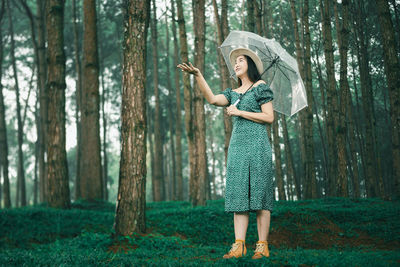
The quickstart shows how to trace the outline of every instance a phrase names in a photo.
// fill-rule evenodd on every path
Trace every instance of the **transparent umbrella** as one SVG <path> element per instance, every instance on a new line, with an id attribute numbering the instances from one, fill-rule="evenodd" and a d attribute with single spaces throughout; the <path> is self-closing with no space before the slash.
<path id="1" fill-rule="evenodd" d="M 234 70 L 229 58 L 231 51 L 237 48 L 246 48 L 256 53 L 263 63 L 263 72 L 261 76 L 264 81 L 269 85 L 274 94 L 273 106 L 275 111 L 286 115 L 291 116 L 307 106 L 307 102 L 306 91 L 298 69 L 297 61 L 275 40 L 262 37 L 254 33 L 245 31 L 231 31 L 220 47 L 222 53 L 229 70 L 231 76 L 237 80 Z"/>

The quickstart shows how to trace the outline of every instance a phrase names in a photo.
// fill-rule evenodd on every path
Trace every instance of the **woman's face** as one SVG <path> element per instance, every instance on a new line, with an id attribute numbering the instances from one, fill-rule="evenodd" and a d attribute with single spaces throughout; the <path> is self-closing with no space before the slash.
<path id="1" fill-rule="evenodd" d="M 247 73 L 248 67 L 247 61 L 244 55 L 237 56 L 235 64 L 234 69 L 236 76 L 240 78 L 241 77 L 245 74 Z"/>

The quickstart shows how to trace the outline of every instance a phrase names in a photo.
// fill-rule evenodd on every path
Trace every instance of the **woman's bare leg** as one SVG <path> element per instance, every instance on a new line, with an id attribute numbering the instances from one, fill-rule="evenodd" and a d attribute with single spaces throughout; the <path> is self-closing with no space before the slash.
<path id="1" fill-rule="evenodd" d="M 259 240 L 262 241 L 267 241 L 268 236 L 269 232 L 270 222 L 270 211 L 268 210 L 257 210 L 257 224 Z"/>
<path id="2" fill-rule="evenodd" d="M 235 211 L 234 216 L 235 239 L 245 240 L 247 229 L 249 221 L 249 212 L 244 212 L 236 213 Z"/>

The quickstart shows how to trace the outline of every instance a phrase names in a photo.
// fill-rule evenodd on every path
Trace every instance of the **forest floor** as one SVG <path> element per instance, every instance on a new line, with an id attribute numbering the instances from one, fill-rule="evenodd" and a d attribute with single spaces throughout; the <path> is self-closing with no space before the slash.
<path id="1" fill-rule="evenodd" d="M 101 202 L 74 202 L 70 210 L 53 209 L 40 206 L 0 210 L 0 266 L 178 266 L 208 266 L 212 265 L 271 266 L 400 266 L 400 201 L 392 202 L 379 199 L 355 199 L 329 198 L 325 199 L 297 201 L 277 201 L 271 216 L 271 224 L 269 238 L 270 257 L 257 260 L 251 260 L 257 239 L 256 213 L 251 213 L 246 239 L 247 255 L 239 259 L 222 259 L 234 241 L 233 215 L 224 211 L 224 199 L 208 201 L 206 207 L 191 207 L 189 202 L 169 202 L 147 203 L 146 214 L 146 233 L 139 233 L 116 240 L 112 238 L 115 204 Z"/>

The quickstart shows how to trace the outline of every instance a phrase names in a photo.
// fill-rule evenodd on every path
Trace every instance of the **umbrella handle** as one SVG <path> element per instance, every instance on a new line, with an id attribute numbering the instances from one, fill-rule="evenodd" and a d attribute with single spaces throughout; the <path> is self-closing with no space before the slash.
<path id="1" fill-rule="evenodd" d="M 233 106 L 237 106 L 237 105 L 240 101 L 240 99 L 236 99 L 238 100 L 233 104 Z"/>

